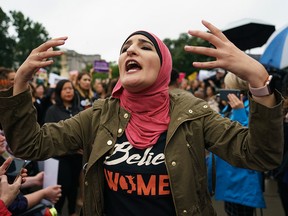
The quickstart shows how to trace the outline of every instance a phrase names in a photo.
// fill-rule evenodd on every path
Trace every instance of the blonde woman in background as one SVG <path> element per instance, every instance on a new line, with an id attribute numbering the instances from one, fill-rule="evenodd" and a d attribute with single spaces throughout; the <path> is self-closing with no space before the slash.
<path id="1" fill-rule="evenodd" d="M 217 156 L 215 156 L 216 166 L 216 177 L 215 200 L 219 200 L 224 201 L 225 211 L 228 216 L 253 216 L 256 208 L 266 208 L 263 192 L 263 176 L 262 172 L 236 167 L 226 162 Z M 248 127 L 249 113 L 249 104 L 248 95 L 249 87 L 247 82 L 239 78 L 229 71 L 224 80 L 226 90 L 227 89 L 239 89 L 242 93 L 239 99 L 235 94 L 229 94 L 227 104 L 221 112 L 222 115 L 227 117 L 234 121 L 236 121 L 243 125 Z M 212 154 L 210 154 L 210 159 L 208 165 L 208 170 L 212 170 Z M 211 177 L 212 174 L 208 176 Z M 210 179 L 211 184 L 212 179 Z"/>
<path id="2" fill-rule="evenodd" d="M 78 74 L 78 75 L 75 88 L 77 93 L 79 97 L 79 101 L 82 108 L 85 109 L 91 107 L 94 100 L 94 94 L 91 85 L 91 81 L 92 79 L 90 73 L 86 72 L 82 72 Z"/>

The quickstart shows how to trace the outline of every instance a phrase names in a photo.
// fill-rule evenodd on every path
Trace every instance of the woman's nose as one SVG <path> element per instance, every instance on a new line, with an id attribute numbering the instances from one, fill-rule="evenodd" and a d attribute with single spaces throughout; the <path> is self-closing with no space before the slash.
<path id="1" fill-rule="evenodd" d="M 134 55 L 135 53 L 135 48 L 134 50 L 133 46 L 130 46 L 127 50 L 127 55 L 130 56 Z"/>

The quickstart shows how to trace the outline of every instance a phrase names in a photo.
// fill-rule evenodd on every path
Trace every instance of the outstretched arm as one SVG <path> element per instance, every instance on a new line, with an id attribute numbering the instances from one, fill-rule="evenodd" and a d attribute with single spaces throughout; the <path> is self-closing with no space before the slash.
<path id="1" fill-rule="evenodd" d="M 29 194 L 25 195 L 26 199 L 27 197 L 28 204 L 28 208 L 30 208 L 40 203 L 42 199 L 46 199 L 50 201 L 54 204 L 58 201 L 62 194 L 61 193 L 61 187 L 60 185 L 56 185 L 54 186 L 50 186 L 39 190 Z"/>
<path id="2" fill-rule="evenodd" d="M 32 78 L 35 72 L 40 68 L 48 66 L 52 64 L 53 64 L 53 60 L 49 58 L 51 58 L 57 56 L 59 56 L 64 52 L 60 51 L 54 51 L 53 48 L 64 44 L 67 39 L 67 37 L 60 37 L 48 41 L 42 44 L 33 50 L 24 62 L 19 68 L 17 71 L 15 78 L 14 83 L 13 95 L 16 95 L 27 90 L 28 86 L 28 83 Z"/>
<path id="3" fill-rule="evenodd" d="M 198 54 L 206 55 L 215 58 L 215 61 L 205 62 L 193 62 L 193 66 L 199 68 L 223 68 L 233 73 L 242 79 L 247 81 L 251 87 L 256 88 L 263 87 L 269 75 L 263 65 L 256 60 L 249 56 L 239 49 L 230 41 L 227 38 L 219 29 L 210 23 L 206 21 L 202 21 L 202 23 L 210 32 L 199 31 L 195 30 L 189 30 L 188 33 L 193 36 L 201 38 L 213 44 L 215 48 L 211 48 L 185 45 L 184 49 L 186 51 Z M 259 97 L 253 96 L 253 99 L 259 103 L 264 105 L 268 107 L 273 107 L 276 103 L 275 96 L 273 94 L 263 97 Z"/>
<path id="4" fill-rule="evenodd" d="M 43 182 L 44 172 L 42 171 L 43 172 L 39 172 L 37 175 L 33 176 L 28 176 L 26 177 L 26 181 L 21 185 L 21 189 L 26 188 L 27 188 L 35 186 L 43 186 Z"/>

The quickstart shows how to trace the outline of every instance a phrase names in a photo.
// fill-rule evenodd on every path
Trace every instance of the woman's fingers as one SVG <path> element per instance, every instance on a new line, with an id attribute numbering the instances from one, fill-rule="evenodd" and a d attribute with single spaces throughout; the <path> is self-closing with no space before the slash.
<path id="1" fill-rule="evenodd" d="M 53 47 L 55 47 L 63 45 L 68 38 L 68 37 L 64 36 L 66 37 L 61 37 L 52 39 L 48 41 L 47 41 L 39 46 L 37 48 L 33 49 L 32 53 L 37 55 L 39 52 L 43 52 L 48 50 L 49 49 Z"/>
<path id="2" fill-rule="evenodd" d="M 60 56 L 64 52 L 57 50 L 53 50 L 53 46 L 54 47 L 60 46 L 64 44 L 68 37 L 61 37 L 53 39 L 52 39 L 42 44 L 36 48 L 32 50 L 32 51 L 21 66 L 18 69 L 15 78 L 13 91 L 13 95 L 16 95 L 26 90 L 27 90 L 28 84 L 28 83 L 32 78 L 35 72 L 40 68 L 44 68 L 52 64 L 53 64 L 53 60 L 51 58 L 56 56 Z"/>
<path id="3" fill-rule="evenodd" d="M 60 46 L 64 44 L 67 39 L 67 37 L 59 37 L 61 38 L 52 39 L 48 41 L 47 41 L 36 48 L 32 50 L 31 54 L 27 57 L 30 58 L 31 58 L 37 61 L 42 61 L 52 57 L 61 55 L 63 52 L 56 50 L 54 52 L 53 47 L 55 47 Z"/>
<path id="4" fill-rule="evenodd" d="M 4 175 L 6 172 L 6 171 L 10 165 L 13 160 L 13 158 L 12 157 L 8 157 L 1 166 L 0 169 L 0 175 Z"/>
<path id="5" fill-rule="evenodd" d="M 53 60 L 49 58 L 51 58 L 56 56 L 60 56 L 64 52 L 57 50 L 53 50 L 53 47 L 61 46 L 61 45 L 65 44 L 67 37 L 59 37 L 61 38 L 52 39 L 42 44 L 36 48 L 32 50 L 32 51 L 25 61 L 20 67 L 18 71 L 22 72 L 22 71 L 26 74 L 27 72 L 29 76 L 28 81 L 30 78 L 37 69 L 46 67 L 52 64 L 53 64 Z"/>
<path id="6" fill-rule="evenodd" d="M 212 24 L 211 23 L 204 20 L 202 20 L 202 24 L 208 29 L 209 29 L 211 33 L 221 40 L 226 42 L 229 41 L 225 35 L 224 35 L 222 31 Z"/>
<path id="7" fill-rule="evenodd" d="M 247 56 L 240 50 L 231 42 L 227 38 L 219 29 L 210 23 L 206 21 L 202 21 L 203 25 L 208 28 L 209 32 L 194 30 L 189 30 L 188 33 L 193 36 L 197 37 L 209 42 L 211 44 L 215 47 L 210 47 L 192 46 L 187 45 L 184 47 L 185 51 L 191 52 L 197 54 L 209 56 L 216 59 L 208 62 L 193 62 L 193 66 L 199 68 L 223 68 L 232 72 L 236 71 L 236 74 L 241 73 L 245 70 L 245 66 L 252 60 L 247 59 Z"/>

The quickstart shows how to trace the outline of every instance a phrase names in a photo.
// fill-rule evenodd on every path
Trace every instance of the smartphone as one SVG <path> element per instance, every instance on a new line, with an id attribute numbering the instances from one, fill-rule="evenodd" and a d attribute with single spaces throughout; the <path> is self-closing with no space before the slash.
<path id="1" fill-rule="evenodd" d="M 28 164 L 29 164 L 30 161 L 19 159 L 21 158 L 14 158 L 9 167 L 7 168 L 6 173 L 9 184 L 15 183 L 14 182 L 21 173 L 22 169 Z"/>
<path id="2" fill-rule="evenodd" d="M 235 94 L 239 99 L 240 97 L 241 91 L 237 89 L 220 89 L 219 92 L 220 100 L 229 101 L 228 97 L 226 96 L 229 94 Z"/>

